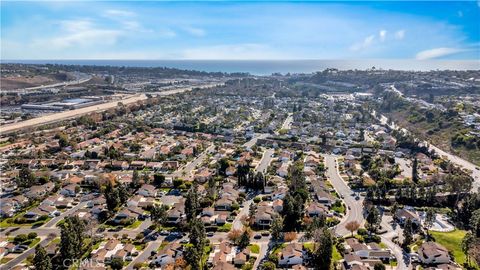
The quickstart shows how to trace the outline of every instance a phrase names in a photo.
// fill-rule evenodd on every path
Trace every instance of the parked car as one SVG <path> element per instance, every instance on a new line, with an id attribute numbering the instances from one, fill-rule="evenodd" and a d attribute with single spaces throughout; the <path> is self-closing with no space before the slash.
<path id="1" fill-rule="evenodd" d="M 258 239 L 257 240 L 262 238 L 263 237 L 259 234 L 258 234 L 254 236 L 254 239 Z"/>

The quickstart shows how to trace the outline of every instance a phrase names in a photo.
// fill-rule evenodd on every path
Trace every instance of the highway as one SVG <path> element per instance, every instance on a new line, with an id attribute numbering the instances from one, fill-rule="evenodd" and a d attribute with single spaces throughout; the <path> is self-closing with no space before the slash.
<path id="1" fill-rule="evenodd" d="M 103 111 L 117 107 L 119 102 L 120 102 L 126 105 L 139 102 L 144 100 L 148 98 L 145 94 L 139 94 L 135 95 L 132 95 L 125 99 L 108 102 L 78 109 L 55 113 L 19 122 L 11 124 L 0 126 L 0 134 L 4 136 L 4 134 L 16 131 L 41 125 L 53 123 L 78 117 L 89 113 Z M 210 84 L 202 86 L 195 86 L 160 92 L 154 93 L 160 96 L 174 95 L 175 94 L 191 91 L 194 88 L 206 88 L 211 87 L 216 85 L 213 84 Z"/>
<path id="2" fill-rule="evenodd" d="M 472 191 L 476 192 L 479 187 L 480 189 L 480 167 L 455 155 L 449 153 L 433 145 L 426 141 L 423 142 L 427 144 L 430 151 L 434 150 L 438 154 L 443 157 L 447 159 L 454 164 L 460 167 L 471 171 L 471 175 L 474 180 L 472 187 Z M 405 128 L 400 127 L 394 123 L 391 124 L 387 123 L 387 117 L 383 115 L 378 116 L 376 112 L 373 112 L 373 116 L 377 118 L 381 123 L 383 125 L 396 130 L 402 130 L 408 133 L 413 134 Z"/>

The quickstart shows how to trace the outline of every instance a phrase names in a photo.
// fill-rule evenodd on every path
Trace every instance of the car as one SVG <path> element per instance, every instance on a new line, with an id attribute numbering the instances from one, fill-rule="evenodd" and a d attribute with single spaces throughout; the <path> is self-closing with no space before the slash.
<path id="1" fill-rule="evenodd" d="M 160 232 L 160 235 L 165 236 L 169 235 L 171 233 L 168 231 L 164 230 Z"/>
<path id="2" fill-rule="evenodd" d="M 214 232 L 209 232 L 205 235 L 207 235 L 207 237 L 213 237 L 214 236 Z"/>
<path id="3" fill-rule="evenodd" d="M 357 196 L 356 195 L 355 200 L 360 200 L 360 198 L 361 197 Z"/>
<path id="4" fill-rule="evenodd" d="M 125 261 L 132 261 L 133 260 L 132 256 L 126 256 L 125 259 Z"/>
<path id="5" fill-rule="evenodd" d="M 262 238 L 263 237 L 259 234 L 258 234 L 254 236 L 254 239 L 258 239 L 257 240 Z"/>
<path id="6" fill-rule="evenodd" d="M 351 210 L 351 208 L 352 207 L 348 206 L 348 210 Z"/>
<path id="7" fill-rule="evenodd" d="M 263 236 L 268 237 L 270 234 L 270 232 L 266 231 L 264 231 L 260 234 Z"/>
<path id="8" fill-rule="evenodd" d="M 183 239 L 179 242 L 182 244 L 188 244 L 189 242 L 189 240 L 185 239 Z"/>

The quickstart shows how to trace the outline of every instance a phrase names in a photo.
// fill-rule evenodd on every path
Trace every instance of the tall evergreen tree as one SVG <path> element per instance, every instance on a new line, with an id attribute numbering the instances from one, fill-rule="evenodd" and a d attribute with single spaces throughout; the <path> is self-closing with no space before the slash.
<path id="1" fill-rule="evenodd" d="M 189 223 L 196 217 L 198 209 L 199 209 L 200 205 L 200 201 L 198 191 L 198 185 L 195 181 L 194 183 L 187 193 L 185 203 L 185 209 L 187 221 Z"/>
<path id="2" fill-rule="evenodd" d="M 52 264 L 50 258 L 47 253 L 43 246 L 39 245 L 37 245 L 35 249 L 35 255 L 33 259 L 33 264 L 36 270 L 51 270 L 52 268 Z"/>
<path id="3" fill-rule="evenodd" d="M 76 216 L 67 216 L 64 223 L 62 224 L 61 231 L 60 251 L 60 255 L 62 260 L 62 265 L 69 266 L 73 261 L 73 259 L 77 259 L 81 257 L 83 250 L 83 242 L 84 238 L 85 222 Z"/>
<path id="4" fill-rule="evenodd" d="M 317 230 L 314 234 L 314 252 L 312 257 L 313 259 L 312 264 L 313 262 L 314 269 L 319 270 L 330 270 L 332 259 L 333 246 L 334 242 L 330 231 L 326 228 L 322 228 Z"/>

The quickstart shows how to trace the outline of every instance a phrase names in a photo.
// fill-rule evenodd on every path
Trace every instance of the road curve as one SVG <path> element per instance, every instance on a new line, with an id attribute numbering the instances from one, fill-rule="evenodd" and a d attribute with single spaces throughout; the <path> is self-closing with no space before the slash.
<path id="1" fill-rule="evenodd" d="M 363 213 L 363 208 L 362 199 L 358 200 L 351 196 L 352 191 L 348 185 L 344 181 L 339 174 L 338 170 L 336 167 L 336 157 L 332 155 L 324 155 L 325 160 L 327 168 L 326 174 L 335 189 L 339 195 L 343 196 L 343 199 L 347 207 L 346 214 L 339 224 L 336 226 L 335 231 L 337 235 L 345 236 L 351 233 L 345 228 L 346 224 L 352 221 L 356 221 L 363 225 L 364 220 Z"/>

